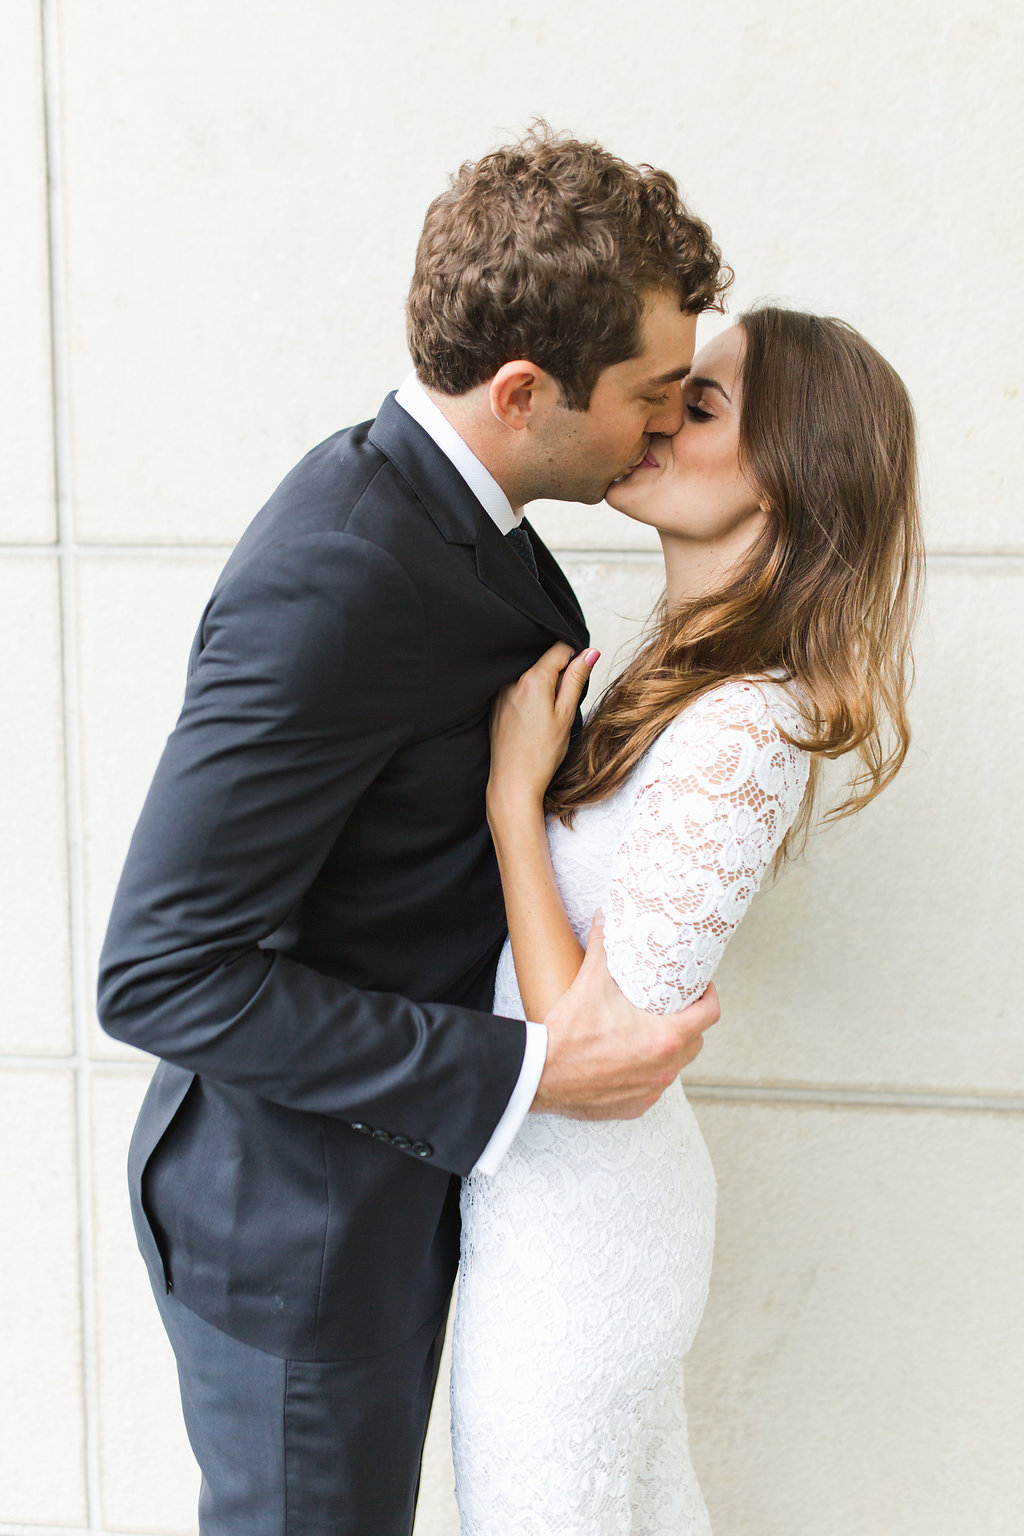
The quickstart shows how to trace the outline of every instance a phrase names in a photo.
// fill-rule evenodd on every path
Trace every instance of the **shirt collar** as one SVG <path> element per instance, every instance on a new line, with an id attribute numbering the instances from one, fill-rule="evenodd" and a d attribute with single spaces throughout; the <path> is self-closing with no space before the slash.
<path id="1" fill-rule="evenodd" d="M 413 371 L 408 375 L 395 394 L 395 400 L 424 430 L 459 473 L 503 535 L 520 525 L 524 510 L 514 510 L 504 492 L 487 469 L 472 451 L 429 396 Z"/>

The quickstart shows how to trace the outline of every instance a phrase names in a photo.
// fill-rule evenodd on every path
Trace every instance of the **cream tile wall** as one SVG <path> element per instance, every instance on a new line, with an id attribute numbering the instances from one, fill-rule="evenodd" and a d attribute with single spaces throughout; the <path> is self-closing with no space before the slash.
<path id="1" fill-rule="evenodd" d="M 107 918 L 128 844 L 158 757 L 179 712 L 184 692 L 187 661 L 194 631 L 223 559 L 208 552 L 158 554 L 148 550 L 109 553 L 86 549 L 76 561 L 76 615 L 77 667 L 81 702 L 80 751 L 82 801 L 83 939 L 89 977 L 95 977 Z M 89 1020 L 89 1049 L 94 1056 L 138 1061 L 138 1053 L 103 1033 L 94 1017 Z"/>
<path id="2" fill-rule="evenodd" d="M 694 1456 L 716 1530 L 788 1536 L 795 1532 L 876 1532 L 891 1536 L 966 1536 L 966 1532 L 1012 1533 L 1019 1529 L 1021 1505 L 1017 1448 L 1024 1432 L 1024 1333 L 1009 1320 L 1024 1264 L 1024 1243 L 1016 1214 L 1024 1197 L 1024 1147 L 1019 1114 L 702 1101 L 699 1115 L 721 1182 L 713 1289 L 687 1377 Z"/>
<path id="3" fill-rule="evenodd" d="M 0 1275 L 0 1353 L 4 1363 L 4 1419 L 0 1445 L 0 1486 L 6 1520 L 84 1525 L 87 1512 L 85 1449 L 86 1428 L 82 1384 L 80 1241 L 76 1179 L 77 1165 L 75 1083 L 71 1071 L 19 1070 L 10 1066 L 0 1076 L 0 1162 L 5 1239 Z"/>
<path id="4" fill-rule="evenodd" d="M 55 537 L 53 466 L 52 386 L 50 360 L 50 283 L 47 206 L 47 173 L 40 6 L 31 0 L 6 0 L 3 10 L 3 47 L 0 51 L 0 177 L 6 233 L 0 244 L 0 334 L 3 338 L 3 362 L 0 368 L 0 419 L 3 423 L 3 453 L 0 462 L 0 543 L 51 543 Z"/>
<path id="5" fill-rule="evenodd" d="M 1024 1045 L 1018 1008 L 1019 918 L 1014 915 L 1024 863 L 1024 824 L 1016 806 L 1024 757 L 1024 694 L 1018 678 L 1024 569 L 1016 565 L 935 563 L 930 570 L 927 607 L 921 627 L 912 755 L 895 784 L 860 816 L 821 832 L 811 843 L 805 861 L 760 896 L 722 963 L 721 980 L 731 1002 L 725 1027 L 715 1030 L 699 1063 L 698 1080 L 914 1089 L 995 1096 L 1018 1093 L 1024 1080 Z"/>
<path id="6" fill-rule="evenodd" d="M 185 1536 L 194 1529 L 199 1477 L 179 1413 L 168 1413 L 178 1397 L 174 1357 L 157 1315 L 145 1270 L 138 1258 L 124 1178 L 130 1132 L 149 1078 L 148 1071 L 106 1071 L 93 1075 L 90 1109 L 94 1169 L 92 1217 L 95 1224 L 97 1431 L 100 1471 L 99 1518 L 105 1531 L 163 1531 L 172 1536 Z"/>
<path id="7" fill-rule="evenodd" d="M 1019 143 L 1024 24 L 1012 0 L 867 0 L 855 7 L 653 0 L 638 13 L 606 0 L 520 0 L 497 10 L 444 0 L 283 7 L 268 0 L 182 0 L 170 7 L 111 0 L 5 0 L 0 58 L 0 423 L 0 631 L 3 647 L 0 929 L 6 954 L 0 1017 L 0 1166 L 4 1183 L 0 1289 L 0 1536 L 190 1536 L 197 1480 L 175 1399 L 174 1372 L 130 1230 L 123 1159 L 149 1063 L 98 1031 L 91 996 L 105 917 L 134 819 L 181 696 L 188 645 L 207 593 L 230 545 L 293 461 L 333 429 L 370 415 L 407 369 L 401 311 L 422 210 L 460 160 L 480 154 L 535 113 L 676 172 L 737 271 L 734 312 L 762 294 L 844 316 L 863 328 L 907 378 L 921 419 L 930 564 L 910 759 L 898 783 L 863 816 L 814 838 L 805 860 L 760 896 L 719 971 L 725 1012 L 689 1080 L 720 1177 L 719 1239 L 711 1300 L 688 1375 L 694 1451 L 719 1536 L 1018 1536 L 1024 1504 L 1020 1221 L 1024 1076 L 1019 977 L 1022 725 L 1021 306 L 1013 301 L 1024 246 Z M 595 691 L 634 642 L 662 585 L 657 539 L 608 510 L 544 503 L 530 514 L 575 581 L 603 655 Z M 456 1536 L 444 1392 L 428 1440 L 417 1536 Z"/>
<path id="8" fill-rule="evenodd" d="M 66 1056 L 73 1048 L 70 990 L 61 634 L 58 561 L 36 551 L 9 555 L 0 562 L 0 646 L 8 662 L 0 675 L 0 717 L 3 721 L 4 792 L 0 799 L 0 866 L 7 874 L 0 884 L 0 926 L 5 942 L 3 1005 L 0 1011 L 0 1050 L 4 1055 Z"/>

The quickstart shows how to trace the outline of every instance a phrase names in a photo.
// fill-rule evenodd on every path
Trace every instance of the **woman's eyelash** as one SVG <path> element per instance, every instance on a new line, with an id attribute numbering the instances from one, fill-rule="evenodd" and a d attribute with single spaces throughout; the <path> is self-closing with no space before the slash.
<path id="1" fill-rule="evenodd" d="M 704 421 L 712 419 L 712 413 L 692 403 L 688 403 L 685 408 L 691 416 L 697 420 Z"/>

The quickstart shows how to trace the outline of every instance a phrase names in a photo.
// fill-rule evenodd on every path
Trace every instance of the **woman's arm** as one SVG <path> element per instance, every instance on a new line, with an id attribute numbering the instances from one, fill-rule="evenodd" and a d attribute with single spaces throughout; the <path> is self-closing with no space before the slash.
<path id="1" fill-rule="evenodd" d="M 559 997 L 567 990 L 582 964 L 584 952 L 569 923 L 556 886 L 549 855 L 541 804 L 523 798 L 520 804 L 508 803 L 499 810 L 488 804 L 488 816 L 498 860 L 515 969 L 525 1017 L 542 1021 Z"/>
<path id="2" fill-rule="evenodd" d="M 701 696 L 671 722 L 647 754 L 610 872 L 605 939 L 610 972 L 633 1004 L 659 1014 L 682 1008 L 702 994 L 799 808 L 808 778 L 808 755 L 784 740 L 761 689 L 753 682 L 735 681 Z M 799 717 L 786 720 L 790 730 L 800 730 Z"/>
<path id="3" fill-rule="evenodd" d="M 570 647 L 562 643 L 551 648 L 527 673 L 497 696 L 491 722 L 492 758 L 487 794 L 487 816 L 497 855 L 516 974 L 526 1018 L 542 1020 L 574 980 L 585 954 L 571 927 L 560 898 L 549 855 L 543 809 L 544 793 L 566 750 L 572 723 L 586 682 L 600 653 L 591 649 L 572 660 Z"/>

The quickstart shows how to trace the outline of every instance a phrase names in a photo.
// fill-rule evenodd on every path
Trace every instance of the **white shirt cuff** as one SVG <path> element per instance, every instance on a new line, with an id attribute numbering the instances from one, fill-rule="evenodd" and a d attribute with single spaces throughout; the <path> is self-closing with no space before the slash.
<path id="1" fill-rule="evenodd" d="M 536 1094 L 545 1063 L 548 1033 L 544 1025 L 526 1021 L 526 1046 L 518 1080 L 502 1116 L 472 1171 L 490 1176 L 494 1174 L 524 1121 Z"/>

